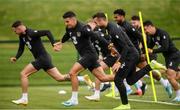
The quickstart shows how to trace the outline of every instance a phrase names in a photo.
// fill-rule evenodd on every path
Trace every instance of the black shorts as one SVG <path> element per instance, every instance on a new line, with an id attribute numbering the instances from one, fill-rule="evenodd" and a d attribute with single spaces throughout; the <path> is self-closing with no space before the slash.
<path id="1" fill-rule="evenodd" d="M 36 60 L 30 63 L 38 70 L 43 69 L 45 71 L 49 70 L 50 69 L 54 68 L 54 64 L 53 66 L 52 61 L 50 55 L 46 54 L 48 55 L 42 55 L 35 59 Z"/>
<path id="2" fill-rule="evenodd" d="M 108 56 L 104 57 L 103 62 L 109 67 L 111 67 L 115 64 L 113 63 L 117 63 L 116 62 L 118 58 L 119 57 L 114 57 L 110 55 L 106 55 Z"/>
<path id="3" fill-rule="evenodd" d="M 96 68 L 100 66 L 100 64 L 98 62 L 98 56 L 91 54 L 86 54 L 82 56 L 81 57 L 78 61 L 78 63 L 80 63 L 84 68 L 85 70 L 87 68 L 91 71 Z"/>
<path id="4" fill-rule="evenodd" d="M 176 71 L 178 71 L 178 67 L 180 64 L 180 51 L 177 52 L 173 54 L 169 57 L 165 57 L 166 65 L 166 67 L 172 69 Z"/>

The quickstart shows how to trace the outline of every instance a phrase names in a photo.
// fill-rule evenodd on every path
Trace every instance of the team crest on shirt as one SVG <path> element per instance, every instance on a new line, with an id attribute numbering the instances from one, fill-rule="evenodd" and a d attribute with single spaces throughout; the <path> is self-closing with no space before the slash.
<path id="1" fill-rule="evenodd" d="M 157 40 L 160 41 L 160 36 L 157 36 Z"/>
<path id="2" fill-rule="evenodd" d="M 77 37 L 80 37 L 81 36 L 81 32 L 77 32 Z"/>
<path id="3" fill-rule="evenodd" d="M 97 40 L 94 42 L 97 44 L 99 44 L 99 41 Z"/>

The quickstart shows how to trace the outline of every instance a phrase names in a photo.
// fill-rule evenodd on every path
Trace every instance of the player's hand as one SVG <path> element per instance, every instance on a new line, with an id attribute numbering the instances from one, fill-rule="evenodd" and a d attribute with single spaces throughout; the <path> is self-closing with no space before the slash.
<path id="1" fill-rule="evenodd" d="M 11 57 L 10 60 L 12 63 L 15 63 L 17 59 L 15 57 Z"/>
<path id="2" fill-rule="evenodd" d="M 148 53 L 151 53 L 149 54 L 153 53 L 153 50 L 149 48 L 148 49 Z"/>
<path id="3" fill-rule="evenodd" d="M 62 43 L 60 42 L 56 42 L 58 43 L 54 43 L 53 46 L 53 50 L 56 51 L 60 51 L 62 47 Z"/>
<path id="4" fill-rule="evenodd" d="M 116 50 L 113 44 L 114 43 L 110 43 L 108 46 L 108 48 L 111 52 L 111 56 L 113 56 L 114 57 L 119 55 L 118 51 Z"/>
<path id="5" fill-rule="evenodd" d="M 119 54 L 117 50 L 113 47 L 111 50 L 111 55 L 114 57 L 118 56 Z"/>
<path id="6" fill-rule="evenodd" d="M 141 54 L 140 59 L 142 61 L 146 61 L 146 57 L 145 54 Z"/>
<path id="7" fill-rule="evenodd" d="M 121 63 L 120 62 L 116 62 L 113 66 L 112 68 L 113 72 L 117 72 L 121 66 Z"/>

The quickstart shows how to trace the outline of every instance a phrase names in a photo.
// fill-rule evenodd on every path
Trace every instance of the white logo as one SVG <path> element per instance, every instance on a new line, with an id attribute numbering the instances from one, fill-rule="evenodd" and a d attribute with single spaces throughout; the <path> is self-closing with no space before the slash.
<path id="1" fill-rule="evenodd" d="M 170 61 L 169 66 L 172 66 L 172 62 L 171 63 Z"/>
<path id="2" fill-rule="evenodd" d="M 88 33 L 90 30 L 88 27 L 87 29 Z"/>
<path id="3" fill-rule="evenodd" d="M 101 33 L 101 37 L 104 37 L 104 35 L 105 34 Z"/>
<path id="4" fill-rule="evenodd" d="M 69 32 L 70 37 L 72 34 L 72 32 Z"/>
<path id="5" fill-rule="evenodd" d="M 132 28 L 133 31 L 135 31 L 135 28 Z"/>
<path id="6" fill-rule="evenodd" d="M 116 35 L 116 38 L 119 39 L 119 37 L 120 36 Z"/>
<path id="7" fill-rule="evenodd" d="M 75 45 L 78 44 L 76 37 L 77 36 L 72 36 L 72 41 Z"/>
<path id="8" fill-rule="evenodd" d="M 164 34 L 163 39 L 166 39 L 166 36 Z"/>
<path id="9" fill-rule="evenodd" d="M 122 70 L 125 66 L 125 62 L 121 64 L 121 68 Z"/>
<path id="10" fill-rule="evenodd" d="M 31 50 L 32 49 L 32 45 L 31 47 L 29 40 L 28 42 L 26 42 L 27 47 Z"/>

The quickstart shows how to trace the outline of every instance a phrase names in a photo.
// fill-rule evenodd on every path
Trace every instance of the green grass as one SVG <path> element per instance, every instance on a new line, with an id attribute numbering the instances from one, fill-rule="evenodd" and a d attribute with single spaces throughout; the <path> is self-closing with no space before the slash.
<path id="1" fill-rule="evenodd" d="M 50 29 L 53 33 L 56 39 L 58 39 L 63 36 L 64 30 L 64 25 L 62 17 L 63 13 L 68 10 L 72 10 L 76 12 L 79 19 L 80 20 L 85 22 L 88 19 L 95 13 L 98 11 L 105 11 L 108 15 L 110 20 L 113 20 L 113 11 L 118 8 L 124 8 L 127 14 L 127 20 L 129 20 L 132 15 L 138 14 L 138 11 L 142 11 L 142 13 L 144 20 L 150 19 L 159 27 L 160 27 L 168 31 L 172 37 L 175 36 L 177 37 L 180 36 L 179 26 L 180 24 L 180 15 L 179 17 L 180 10 L 179 5 L 180 7 L 180 0 L 93 0 L 89 1 L 83 0 L 0 0 L 0 31 L 0 40 L 9 40 L 16 39 L 10 27 L 13 22 L 18 19 L 22 20 L 29 27 L 36 29 Z"/>
<path id="2" fill-rule="evenodd" d="M 71 87 L 69 86 L 64 86 L 60 85 L 58 86 L 31 86 L 29 89 L 29 103 L 27 107 L 15 105 L 11 103 L 11 99 L 16 99 L 20 97 L 21 91 L 20 87 L 2 87 L 0 90 L 0 108 L 3 109 L 111 109 L 119 105 L 119 100 L 105 97 L 104 95 L 108 93 L 108 91 L 104 92 L 101 96 L 101 101 L 99 102 L 95 102 L 89 101 L 84 98 L 84 96 L 92 94 L 92 92 L 88 91 L 86 87 L 87 86 L 80 86 L 79 95 L 79 105 L 78 105 L 74 107 L 65 107 L 60 103 L 70 98 L 71 94 Z M 132 109 L 136 109 L 138 110 L 143 109 L 147 110 L 148 109 L 154 109 L 158 110 L 163 109 L 169 110 L 178 109 L 180 108 L 180 105 L 170 105 L 151 103 L 147 103 L 130 101 L 131 107 Z M 158 89 L 157 93 L 158 99 L 158 101 L 168 101 L 172 100 L 168 98 L 162 86 L 158 85 L 156 85 L 156 89 Z M 149 86 L 146 93 L 143 97 L 135 96 L 130 96 L 128 97 L 132 99 L 147 100 L 153 100 L 152 97 L 151 87 Z M 67 91 L 67 94 L 63 95 L 59 95 L 57 91 L 62 90 L 62 89 Z"/>

